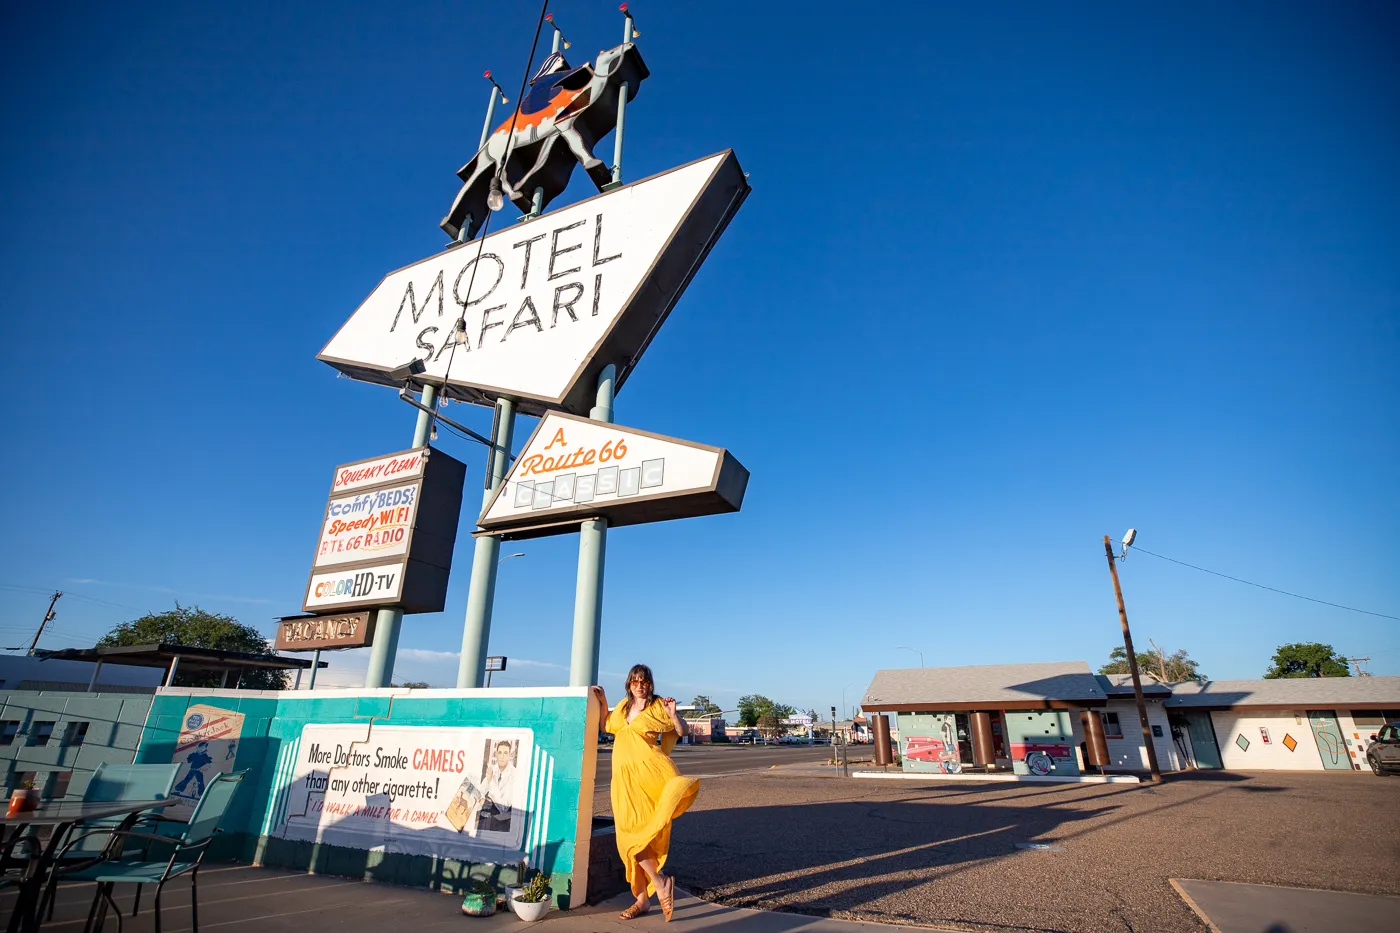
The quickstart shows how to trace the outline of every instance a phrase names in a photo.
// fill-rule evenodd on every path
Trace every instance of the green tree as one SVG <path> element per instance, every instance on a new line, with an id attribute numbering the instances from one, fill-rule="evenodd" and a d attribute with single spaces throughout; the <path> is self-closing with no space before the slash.
<path id="1" fill-rule="evenodd" d="M 1141 676 L 1147 676 L 1164 683 L 1178 683 L 1202 677 L 1198 669 L 1198 662 L 1190 658 L 1184 648 L 1164 656 L 1155 649 L 1137 652 L 1137 661 Z M 1130 674 L 1125 647 L 1118 645 L 1110 651 L 1110 661 L 1099 669 L 1099 674 Z"/>
<path id="2" fill-rule="evenodd" d="M 786 730 L 781 721 L 781 717 L 776 713 L 775 707 L 771 706 L 762 711 L 756 723 L 757 727 L 762 735 L 770 740 L 780 737 Z"/>
<path id="3" fill-rule="evenodd" d="M 715 715 L 723 711 L 721 707 L 714 703 L 709 696 L 702 695 L 698 695 L 691 701 L 691 705 L 697 708 L 692 711 L 687 711 L 686 716 L 689 718 L 702 718 Z"/>
<path id="4" fill-rule="evenodd" d="M 409 689 L 427 689 L 432 686 L 427 682 L 421 681 L 410 681 L 402 684 L 391 683 L 390 687 L 399 687 Z"/>
<path id="5" fill-rule="evenodd" d="M 148 644 L 172 644 L 276 656 L 272 646 L 255 627 L 243 624 L 231 616 L 204 611 L 197 606 L 185 608 L 177 602 L 174 610 L 161 613 L 149 613 L 137 619 L 119 624 L 96 643 L 100 647 L 128 646 Z M 238 683 L 246 689 L 285 689 L 289 686 L 286 671 L 247 669 L 242 672 Z M 220 673 L 192 671 L 177 667 L 175 682 L 178 686 L 201 687 L 219 687 L 222 678 Z"/>
<path id="6" fill-rule="evenodd" d="M 1352 675 L 1345 658 L 1338 654 L 1331 645 L 1319 643 L 1291 643 L 1280 646 L 1273 655 L 1270 669 L 1263 675 L 1265 679 L 1318 677 L 1344 677 Z"/>
<path id="7" fill-rule="evenodd" d="M 773 701 L 765 696 L 761 695 L 746 695 L 738 699 L 739 725 L 745 727 L 756 727 L 762 714 L 773 706 Z"/>

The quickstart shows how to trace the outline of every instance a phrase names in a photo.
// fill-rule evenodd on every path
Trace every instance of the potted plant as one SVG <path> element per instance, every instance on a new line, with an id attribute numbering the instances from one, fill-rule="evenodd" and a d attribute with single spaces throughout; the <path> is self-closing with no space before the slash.
<path id="1" fill-rule="evenodd" d="M 518 917 L 524 921 L 531 922 L 543 919 L 550 907 L 548 882 L 550 877 L 536 872 L 512 899 L 511 906 Z"/>
<path id="2" fill-rule="evenodd" d="M 35 788 L 35 782 L 31 780 L 23 781 L 21 786 L 12 790 L 9 807 L 9 813 L 27 812 L 35 810 L 39 803 L 39 793 Z"/>
<path id="3" fill-rule="evenodd" d="M 504 895 L 507 904 L 514 913 L 515 896 L 523 891 L 528 873 L 528 863 L 523 859 L 516 865 L 516 879 L 514 884 L 504 885 Z"/>
<path id="4" fill-rule="evenodd" d="M 469 889 L 462 902 L 461 911 L 464 915 L 482 917 L 493 915 L 497 909 L 497 893 L 494 887 L 482 880 L 474 879 L 471 883 Z"/>

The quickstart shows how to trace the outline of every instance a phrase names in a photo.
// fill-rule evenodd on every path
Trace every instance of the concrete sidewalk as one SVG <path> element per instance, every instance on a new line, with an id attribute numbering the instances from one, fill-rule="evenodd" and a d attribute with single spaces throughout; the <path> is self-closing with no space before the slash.
<path id="1" fill-rule="evenodd" d="M 523 930 L 526 924 L 504 907 L 490 918 L 465 917 L 460 911 L 461 897 L 370 882 L 237 865 L 209 865 L 199 872 L 200 931 L 227 933 L 330 933 L 334 931 L 383 929 L 416 933 L 500 933 L 507 930 Z M 552 912 L 540 923 L 548 933 L 642 932 L 690 933 L 723 929 L 740 933 L 862 933 L 903 927 L 724 907 L 678 892 L 674 921 L 666 923 L 657 904 L 644 917 L 625 922 L 617 916 L 632 900 L 627 894 L 596 906 Z M 61 886 L 54 920 L 43 924 L 45 932 L 76 933 L 82 929 L 95 889 L 90 883 Z M 162 897 L 162 933 L 191 933 L 190 884 L 183 878 L 168 883 Z M 153 931 L 152 892 L 148 885 L 138 917 L 130 917 L 134 886 L 119 886 L 115 899 L 123 908 L 122 928 L 128 933 Z M 7 917 L 15 901 L 13 890 L 0 894 L 0 913 Z M 104 926 L 111 933 L 117 929 L 117 919 L 109 914 Z"/>
<path id="2" fill-rule="evenodd" d="M 1291 887 L 1171 878 L 1171 884 L 1213 933 L 1337 933 L 1341 931 L 1375 931 L 1400 929 L 1400 898 Z"/>

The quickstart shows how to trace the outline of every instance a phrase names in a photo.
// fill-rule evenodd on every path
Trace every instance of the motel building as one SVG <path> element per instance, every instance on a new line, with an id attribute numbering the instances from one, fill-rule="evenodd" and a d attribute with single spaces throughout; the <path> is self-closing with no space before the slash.
<path id="1" fill-rule="evenodd" d="M 1129 675 L 1095 675 L 1084 661 L 1021 664 L 878 670 L 861 703 L 865 713 L 886 718 L 905 773 L 950 774 L 1003 773 L 1030 778 L 1091 778 L 1148 770 L 1148 759 Z M 1400 719 L 1400 676 L 1214 681 L 1161 684 L 1143 674 L 1143 689 L 1155 752 L 1162 772 L 1195 769 L 1369 771 L 1364 752 L 1383 723 Z"/>

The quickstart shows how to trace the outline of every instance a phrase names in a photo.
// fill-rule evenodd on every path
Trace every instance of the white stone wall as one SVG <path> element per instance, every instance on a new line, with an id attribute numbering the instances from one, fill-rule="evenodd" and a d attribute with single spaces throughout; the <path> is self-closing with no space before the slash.
<path id="1" fill-rule="evenodd" d="M 1103 711 L 1117 713 L 1123 734 L 1122 738 L 1106 737 L 1110 760 L 1109 769 L 1144 771 L 1149 769 L 1146 750 L 1142 742 L 1140 722 L 1135 702 L 1130 698 L 1126 701 L 1119 699 L 1110 700 Z M 1167 714 L 1160 701 L 1147 700 L 1148 725 L 1160 727 L 1163 736 L 1153 738 L 1159 769 L 1164 772 L 1181 770 L 1185 765 L 1172 740 Z"/>

